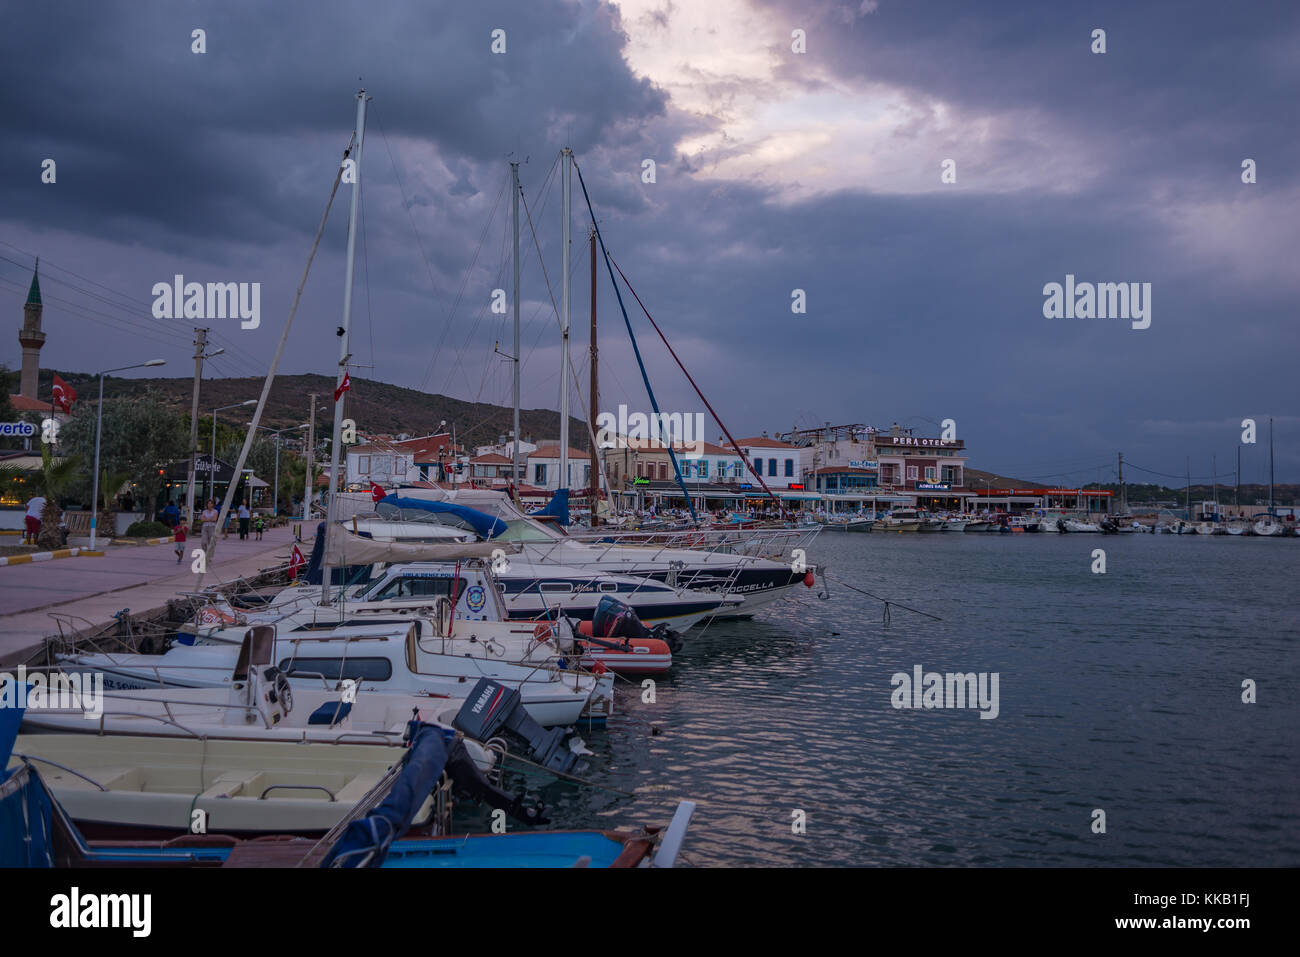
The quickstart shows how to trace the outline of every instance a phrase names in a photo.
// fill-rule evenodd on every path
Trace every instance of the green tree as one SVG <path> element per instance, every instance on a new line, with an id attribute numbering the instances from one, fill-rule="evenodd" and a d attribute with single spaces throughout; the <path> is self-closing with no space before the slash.
<path id="1" fill-rule="evenodd" d="M 82 462 L 78 456 L 67 456 L 56 459 L 52 453 L 50 444 L 44 442 L 41 447 L 42 469 L 36 476 L 35 482 L 46 499 L 41 516 L 41 527 L 37 542 L 38 546 L 49 549 L 62 547 L 63 541 L 59 528 L 62 511 L 57 501 L 77 479 L 82 468 Z"/>
<path id="2" fill-rule="evenodd" d="M 184 415 L 167 410 L 162 404 L 160 394 L 151 390 L 129 399 L 105 400 L 100 447 L 100 468 L 113 476 L 124 474 L 136 488 L 138 498 L 147 514 L 152 513 L 165 480 L 164 471 L 171 464 L 186 457 L 188 445 L 188 421 Z M 79 403 L 71 417 L 60 430 L 60 452 L 79 456 L 93 467 L 95 452 L 96 410 L 94 403 Z M 78 491 L 89 501 L 92 477 L 87 469 L 78 485 Z"/>

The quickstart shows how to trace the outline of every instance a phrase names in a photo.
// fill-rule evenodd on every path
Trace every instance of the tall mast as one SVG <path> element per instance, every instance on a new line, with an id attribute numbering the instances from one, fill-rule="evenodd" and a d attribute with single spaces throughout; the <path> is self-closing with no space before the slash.
<path id="1" fill-rule="evenodd" d="M 590 506 L 590 523 L 592 527 L 599 525 L 598 509 L 600 476 L 598 453 L 595 440 L 598 411 L 598 383 L 597 312 L 597 270 L 595 226 L 589 230 L 591 295 L 590 297 L 590 370 L 589 413 L 590 429 L 593 439 L 590 454 L 590 472 L 588 486 Z"/>
<path id="2" fill-rule="evenodd" d="M 1240 442 L 1237 448 L 1237 460 L 1236 479 L 1234 495 L 1234 507 L 1239 509 L 1240 505 L 1239 497 L 1240 491 L 1241 453 Z"/>
<path id="3" fill-rule="evenodd" d="M 569 437 L 569 374 L 570 284 L 571 169 L 572 165 L 572 150 L 566 147 L 562 151 L 562 264 L 563 274 L 561 316 L 562 350 L 560 411 L 559 488 L 569 488 L 569 464 L 568 459 Z"/>
<path id="4" fill-rule="evenodd" d="M 1120 487 L 1121 505 L 1121 510 L 1120 514 L 1127 515 L 1128 513 L 1127 492 L 1123 477 L 1123 457 L 1122 452 L 1118 454 L 1118 479 Z"/>
<path id="5" fill-rule="evenodd" d="M 1212 455 L 1213 482 L 1213 498 L 1215 506 L 1215 519 L 1217 522 L 1218 516 L 1217 476 L 1217 455 Z"/>
<path id="6" fill-rule="evenodd" d="M 363 88 L 357 94 L 356 143 L 353 153 L 355 177 L 350 206 L 342 323 L 340 327 L 340 356 L 336 379 L 336 390 L 343 382 L 349 360 L 350 322 L 359 198 L 361 187 L 361 170 L 367 96 Z M 341 485 L 339 472 L 345 392 L 335 400 L 331 449 L 330 491 L 328 502 L 322 585 L 322 605 L 329 605 L 329 592 L 333 571 L 329 556 L 329 540 L 338 517 L 338 496 Z"/>
<path id="7" fill-rule="evenodd" d="M 513 431 L 512 454 L 512 484 L 518 496 L 520 457 L 520 318 L 520 260 L 519 201 L 520 187 L 518 175 L 519 163 L 510 163 L 512 175 L 513 267 Z"/>
<path id="8" fill-rule="evenodd" d="M 1273 441 L 1273 420 L 1270 416 L 1269 440 L 1270 438 L 1269 477 L 1269 485 L 1270 489 L 1269 500 L 1269 514 L 1271 518 L 1275 514 L 1274 501 L 1274 474 Z"/>
<path id="9" fill-rule="evenodd" d="M 1185 502 L 1186 517 L 1189 522 L 1191 520 L 1190 503 L 1190 457 L 1188 456 L 1186 460 L 1186 479 Z"/>

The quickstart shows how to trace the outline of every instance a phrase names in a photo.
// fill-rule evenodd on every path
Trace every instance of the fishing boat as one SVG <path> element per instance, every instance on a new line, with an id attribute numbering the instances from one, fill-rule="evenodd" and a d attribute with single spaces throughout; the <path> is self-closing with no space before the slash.
<path id="1" fill-rule="evenodd" d="M 451 790 L 503 809 L 527 825 L 545 823 L 545 808 L 524 808 L 522 800 L 488 784 L 435 727 L 416 726 L 410 746 L 355 803 L 317 800 L 305 803 L 347 809 L 317 838 L 294 837 L 305 831 L 264 832 L 265 814 L 280 815 L 279 797 L 258 800 L 251 830 L 240 830 L 250 797 L 211 798 L 180 796 L 194 805 L 172 810 L 173 818 L 154 818 L 134 827 L 124 823 L 109 828 L 113 841 L 93 840 L 81 827 L 60 796 L 77 800 L 77 786 L 60 782 L 57 791 L 40 771 L 56 777 L 67 773 L 46 761 L 12 751 L 17 720 L 13 712 L 0 716 L 0 818 L 15 824 L 0 831 L 0 867 L 382 867 L 673 867 L 695 810 L 692 801 L 679 803 L 667 828 L 649 827 L 636 830 L 536 831 L 507 834 L 450 836 Z M 129 811 L 113 809 L 103 798 L 92 812 L 132 817 Z M 179 831 L 184 834 L 162 842 L 156 838 Z M 130 803 L 125 788 L 118 807 Z M 81 784 L 93 783 L 89 776 L 75 780 Z M 176 741 L 158 741 L 165 749 Z M 303 819 L 288 822 L 301 829 Z M 83 824 L 99 831 L 94 820 Z M 429 830 L 430 836 L 411 836 Z"/>
<path id="2" fill-rule="evenodd" d="M 836 518 L 828 519 L 822 526 L 824 530 L 831 531 L 868 533 L 872 531 L 875 521 L 866 517 L 852 516 L 854 517 Z"/>
<path id="3" fill-rule="evenodd" d="M 882 532 L 919 532 L 925 520 L 915 508 L 896 508 L 888 512 L 876 521 Z"/>
<path id="4" fill-rule="evenodd" d="M 1061 519 L 1059 527 L 1062 531 L 1070 533 L 1098 533 L 1102 530 L 1096 523 L 1077 519 Z"/>

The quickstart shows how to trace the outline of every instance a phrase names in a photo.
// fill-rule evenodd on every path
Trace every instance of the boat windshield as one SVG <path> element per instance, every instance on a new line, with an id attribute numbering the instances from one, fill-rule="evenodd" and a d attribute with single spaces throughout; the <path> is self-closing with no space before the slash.
<path id="1" fill-rule="evenodd" d="M 510 542 L 553 542 L 558 536 L 535 521 L 524 519 L 517 519 L 506 522 L 506 530 L 494 538 L 495 541 Z"/>

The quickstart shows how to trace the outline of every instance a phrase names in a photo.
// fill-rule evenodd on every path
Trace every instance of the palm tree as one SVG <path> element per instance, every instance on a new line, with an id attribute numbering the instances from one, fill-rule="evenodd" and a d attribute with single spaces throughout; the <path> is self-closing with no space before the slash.
<path id="1" fill-rule="evenodd" d="M 37 546 L 51 549 L 62 547 L 63 540 L 59 530 L 59 525 L 62 512 L 56 500 L 77 477 L 82 464 L 79 456 L 69 456 L 54 460 L 49 444 L 42 444 L 42 471 L 35 476 L 34 482 L 46 499 L 41 518 L 41 528 L 37 541 Z"/>

